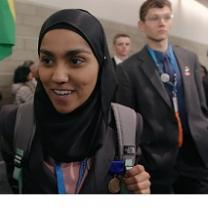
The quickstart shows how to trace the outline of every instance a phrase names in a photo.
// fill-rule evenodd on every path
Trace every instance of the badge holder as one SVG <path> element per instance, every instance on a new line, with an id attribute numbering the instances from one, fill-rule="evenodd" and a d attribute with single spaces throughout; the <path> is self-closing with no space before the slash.
<path id="1" fill-rule="evenodd" d="M 135 162 L 135 147 L 131 146 L 126 146 L 125 145 L 124 150 L 123 160 L 113 160 L 111 164 L 111 166 L 109 172 L 113 177 L 109 182 L 108 187 L 109 192 L 112 193 L 116 194 L 120 193 L 123 194 L 127 194 L 129 193 L 127 190 L 123 180 L 123 176 L 125 175 L 125 172 L 133 167 Z"/>
<path id="2" fill-rule="evenodd" d="M 121 189 L 120 188 L 122 175 L 126 174 L 125 173 L 125 164 L 123 160 L 113 160 L 111 164 L 111 166 L 109 172 L 113 177 L 109 182 L 108 187 L 108 189 L 110 193 L 115 193 L 113 194 L 119 193 Z"/>

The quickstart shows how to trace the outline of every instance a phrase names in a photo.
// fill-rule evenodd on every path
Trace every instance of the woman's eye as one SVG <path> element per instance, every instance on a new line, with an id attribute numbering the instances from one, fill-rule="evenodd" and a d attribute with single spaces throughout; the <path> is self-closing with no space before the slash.
<path id="1" fill-rule="evenodd" d="M 84 59 L 80 57 L 72 57 L 71 60 L 70 60 L 73 65 L 79 65 L 83 63 L 84 61 Z"/>
<path id="2" fill-rule="evenodd" d="M 40 60 L 43 65 L 47 66 L 51 66 L 53 64 L 53 60 L 51 58 L 47 57 L 41 57 Z"/>

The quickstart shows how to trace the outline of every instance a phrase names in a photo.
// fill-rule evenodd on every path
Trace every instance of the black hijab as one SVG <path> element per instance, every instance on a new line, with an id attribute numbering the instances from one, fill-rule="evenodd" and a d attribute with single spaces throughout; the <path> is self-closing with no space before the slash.
<path id="1" fill-rule="evenodd" d="M 102 125 L 108 126 L 108 117 L 110 108 L 110 104 L 113 98 L 116 86 L 116 83 L 113 66 L 108 50 L 105 35 L 102 26 L 96 18 L 86 11 L 78 9 L 65 9 L 55 13 L 48 18 L 42 26 L 39 37 L 38 48 L 38 55 L 39 53 L 42 40 L 47 32 L 54 29 L 66 29 L 71 30 L 79 34 L 82 38 L 86 40 L 91 48 L 99 64 L 99 74 L 95 89 L 85 103 L 70 113 L 63 114 L 56 111 L 46 93 L 40 80 L 38 82 L 34 100 L 34 108 L 37 126 L 37 131 L 36 136 L 40 141 L 42 145 L 44 154 L 52 158 L 57 161 L 62 162 L 80 161 L 85 158 L 92 157 L 102 145 L 103 141 Z"/>

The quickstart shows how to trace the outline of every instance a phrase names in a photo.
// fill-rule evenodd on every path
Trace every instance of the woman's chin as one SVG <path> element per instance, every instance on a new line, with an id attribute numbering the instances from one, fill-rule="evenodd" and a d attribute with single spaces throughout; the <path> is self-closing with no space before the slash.
<path id="1" fill-rule="evenodd" d="M 62 104 L 61 106 L 61 104 L 53 103 L 53 105 L 57 112 L 65 114 L 65 113 L 69 113 L 75 110 L 76 108 L 71 106 L 71 105 Z"/>

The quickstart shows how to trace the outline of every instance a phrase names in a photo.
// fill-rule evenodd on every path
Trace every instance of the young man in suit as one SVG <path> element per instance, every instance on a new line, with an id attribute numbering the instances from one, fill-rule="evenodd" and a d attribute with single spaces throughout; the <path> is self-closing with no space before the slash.
<path id="1" fill-rule="evenodd" d="M 115 66 L 124 61 L 124 60 L 128 58 L 131 48 L 131 40 L 130 36 L 124 33 L 119 33 L 118 35 L 117 33 L 113 39 L 113 43 L 114 55 L 112 59 Z"/>
<path id="2" fill-rule="evenodd" d="M 142 153 L 141 161 L 151 176 L 151 193 L 208 193 L 208 112 L 200 75 L 200 68 L 197 56 L 193 53 L 183 48 L 174 46 L 169 42 L 168 37 L 171 26 L 173 16 L 171 3 L 167 0 L 146 0 L 140 8 L 140 20 L 138 24 L 140 30 L 145 34 L 147 43 L 142 50 L 130 57 L 119 66 L 117 72 L 120 85 L 117 95 L 117 101 L 133 108 L 142 114 L 144 121 L 144 126 L 143 135 L 141 141 Z"/>

